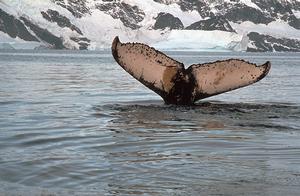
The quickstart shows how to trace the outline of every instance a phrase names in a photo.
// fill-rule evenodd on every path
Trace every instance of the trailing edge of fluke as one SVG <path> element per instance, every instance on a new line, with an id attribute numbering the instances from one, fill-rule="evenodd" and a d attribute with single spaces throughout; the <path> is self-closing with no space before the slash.
<path id="1" fill-rule="evenodd" d="M 264 78 L 268 73 L 271 67 L 271 65 L 269 61 L 264 64 L 259 66 L 255 64 L 247 62 L 243 60 L 235 59 L 231 59 L 201 64 L 194 64 L 185 69 L 183 64 L 177 61 L 157 50 L 147 45 L 140 43 L 121 43 L 118 37 L 115 37 L 112 44 L 112 53 L 114 58 L 122 68 L 136 79 L 162 97 L 166 104 L 187 105 L 191 105 L 198 100 L 226 92 L 252 84 Z"/>

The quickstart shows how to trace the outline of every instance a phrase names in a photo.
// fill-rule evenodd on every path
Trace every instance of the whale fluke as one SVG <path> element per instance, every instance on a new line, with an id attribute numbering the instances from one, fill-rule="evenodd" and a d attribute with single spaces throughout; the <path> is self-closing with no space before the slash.
<path id="1" fill-rule="evenodd" d="M 112 54 L 115 59 L 122 68 L 139 81 L 162 97 L 167 104 L 187 105 L 191 105 L 198 100 L 239 88 L 255 83 L 265 77 L 269 72 L 271 65 L 269 61 L 260 66 L 238 59 L 231 59 L 209 63 L 192 65 L 187 69 L 185 69 L 183 64 L 177 61 L 157 50 L 144 44 L 138 43 L 121 43 L 117 36 L 112 43 Z"/>

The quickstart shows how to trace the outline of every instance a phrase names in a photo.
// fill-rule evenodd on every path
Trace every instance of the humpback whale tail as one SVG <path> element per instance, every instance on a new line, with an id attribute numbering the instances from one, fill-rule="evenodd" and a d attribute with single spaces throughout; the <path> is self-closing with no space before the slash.
<path id="1" fill-rule="evenodd" d="M 188 105 L 192 105 L 195 101 L 246 86 L 254 83 L 265 77 L 268 73 L 271 67 L 271 65 L 269 61 L 260 66 L 238 59 L 231 59 L 209 63 L 199 64 L 194 64 L 185 69 L 183 64 L 177 61 L 157 50 L 144 44 L 138 43 L 121 43 L 116 36 L 112 44 L 112 53 L 114 58 L 121 67 L 136 79 L 162 97 L 166 104 Z"/>

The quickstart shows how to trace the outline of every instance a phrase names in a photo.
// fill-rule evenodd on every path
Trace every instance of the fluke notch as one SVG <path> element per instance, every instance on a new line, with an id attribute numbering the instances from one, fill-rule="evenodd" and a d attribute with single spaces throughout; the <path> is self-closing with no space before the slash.
<path id="1" fill-rule="evenodd" d="M 187 105 L 191 105 L 198 100 L 250 85 L 264 78 L 268 73 L 271 67 L 271 65 L 269 61 L 262 65 L 258 66 L 252 63 L 237 59 L 231 59 L 209 63 L 199 64 L 194 64 L 185 69 L 183 64 L 177 61 L 157 50 L 147 45 L 140 43 L 121 43 L 118 37 L 115 38 L 112 44 L 112 55 L 121 67 L 136 79 L 162 97 L 166 104 Z"/>

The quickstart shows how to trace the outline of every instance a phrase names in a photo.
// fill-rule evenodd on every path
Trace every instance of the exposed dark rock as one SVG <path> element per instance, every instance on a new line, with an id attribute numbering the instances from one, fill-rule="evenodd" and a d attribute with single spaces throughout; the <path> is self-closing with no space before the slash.
<path id="1" fill-rule="evenodd" d="M 200 2 L 196 2 L 196 5 L 198 13 L 204 18 L 211 17 L 215 16 L 216 15 L 212 12 L 210 7 L 208 6 L 210 5 L 208 5 L 203 2 L 199 1 Z M 183 6 L 183 2 L 179 5 L 181 5 L 182 8 Z"/>
<path id="2" fill-rule="evenodd" d="M 171 14 L 167 13 L 159 13 L 157 17 L 156 16 L 156 21 L 153 27 L 153 29 L 163 29 L 167 28 L 172 29 L 182 29 L 184 28 L 183 24 L 179 18 L 175 17 Z"/>
<path id="3" fill-rule="evenodd" d="M 137 24 L 142 21 L 145 17 L 145 13 L 136 6 L 132 6 L 123 2 L 106 1 L 105 3 L 97 4 L 96 7 L 98 9 L 105 12 L 107 14 L 111 15 L 114 19 L 119 19 L 123 22 L 124 26 L 128 27 L 132 29 L 137 29 L 141 27 L 141 26 Z"/>
<path id="4" fill-rule="evenodd" d="M 169 5 L 175 2 L 168 0 L 152 0 L 155 2 L 163 4 Z"/>
<path id="5" fill-rule="evenodd" d="M 51 22 L 56 22 L 58 26 L 62 27 L 66 27 L 70 28 L 73 31 L 75 31 L 81 35 L 82 35 L 82 33 L 80 29 L 71 23 L 69 19 L 66 17 L 62 15 L 57 11 L 49 9 L 48 8 L 47 12 L 42 11 L 41 13 L 43 17 L 47 20 Z"/>
<path id="6" fill-rule="evenodd" d="M 58 25 L 59 26 L 63 28 L 66 27 L 70 28 L 73 31 L 75 31 L 81 35 L 83 35 L 80 29 L 71 23 L 69 19 L 66 17 L 62 15 L 57 11 L 49 9 L 48 8 L 47 12 L 41 12 L 44 18 L 51 22 L 56 22 Z M 82 50 L 86 50 L 90 44 L 90 40 L 88 38 L 84 37 L 71 37 L 70 39 L 78 43 L 79 45 L 79 49 Z"/>
<path id="7" fill-rule="evenodd" d="M 180 6 L 181 10 L 186 11 L 191 11 L 195 10 L 199 12 L 199 13 L 203 18 L 210 17 L 214 16 L 214 15 L 211 11 L 211 9 L 206 2 L 197 0 L 185 0 L 181 1 L 173 0 L 153 0 L 156 2 L 168 5 L 175 3 L 176 3 Z"/>
<path id="8" fill-rule="evenodd" d="M 8 34 L 10 37 L 14 38 L 18 37 L 26 41 L 39 41 L 36 37 L 29 32 L 25 26 L 20 20 L 9 14 L 8 14 L 1 9 L 0 10 L 0 31 L 1 31 Z"/>
<path id="9" fill-rule="evenodd" d="M 265 14 L 268 14 L 273 17 L 277 17 L 279 15 L 277 14 L 281 14 L 290 13 L 291 15 L 291 10 L 289 4 L 289 3 L 283 1 L 273 0 L 252 0 L 252 2 L 256 4 L 261 10 L 265 12 Z"/>
<path id="10" fill-rule="evenodd" d="M 90 45 L 90 40 L 84 37 L 71 37 L 70 39 L 78 43 L 79 45 L 79 49 L 82 50 L 87 50 L 89 45 Z"/>
<path id="11" fill-rule="evenodd" d="M 28 19 L 24 17 L 20 17 L 20 18 L 25 24 L 27 26 L 42 40 L 52 45 L 54 49 L 63 49 L 66 47 L 63 45 L 63 41 L 61 38 L 57 37 L 51 33 L 47 30 L 40 27 L 34 24 Z"/>
<path id="12" fill-rule="evenodd" d="M 300 11 L 300 1 L 298 0 L 292 0 L 290 1 L 288 6 L 292 9 Z"/>
<path id="13" fill-rule="evenodd" d="M 247 35 L 249 38 L 250 44 L 247 49 L 248 52 L 275 52 L 273 51 L 280 52 L 288 52 L 286 51 L 293 52 L 300 52 L 300 40 L 295 39 L 279 38 L 275 38 L 271 36 L 257 33 L 258 32 L 252 32 Z"/>
<path id="14" fill-rule="evenodd" d="M 62 7 L 56 10 L 57 6 L 46 8 L 41 13 L 44 18 L 49 21 L 57 24 L 56 32 L 65 28 L 71 29 L 74 33 L 66 39 L 72 41 L 65 44 L 61 36 L 64 31 L 56 35 L 45 29 L 45 25 L 40 26 L 35 20 L 35 16 L 29 16 L 25 14 L 27 10 L 22 11 L 14 16 L 5 12 L 4 8 L 0 8 L 0 30 L 13 38 L 19 38 L 28 41 L 38 41 L 48 43 L 47 47 L 60 48 L 75 48 L 77 44 L 73 47 L 72 43 L 77 42 L 80 49 L 87 49 L 90 44 L 90 40 L 84 36 L 82 31 L 65 15 L 60 10 L 64 9 L 70 11 L 75 17 L 79 18 L 91 14 L 93 9 L 97 9 L 111 16 L 115 19 L 119 19 L 125 26 L 131 29 L 139 29 L 145 17 L 145 13 L 137 6 L 132 3 L 126 3 L 120 0 L 109 0 L 95 1 L 96 5 L 89 0 L 50 0 Z M 268 24 L 273 21 L 280 20 L 287 23 L 296 29 L 300 30 L 300 20 L 295 16 L 294 11 L 300 11 L 300 0 L 250 0 L 258 7 L 251 7 L 242 1 L 232 0 L 229 1 L 221 0 L 154 0 L 155 2 L 171 6 L 177 4 L 180 9 L 187 12 L 196 11 L 201 15 L 203 19 L 185 28 L 187 29 L 200 30 L 219 30 L 231 32 L 235 32 L 231 25 L 231 22 L 239 23 L 247 21 L 250 21 L 256 24 Z M 298 51 L 298 45 L 299 41 L 297 39 L 281 38 L 277 38 L 252 32 L 249 35 L 251 43 L 247 51 Z M 165 12 L 159 13 L 154 24 L 147 24 L 146 27 L 151 27 L 154 29 L 185 29 L 180 19 L 168 13 L 166 8 Z M 99 21 L 104 20 L 99 17 Z M 23 17 L 18 17 L 23 14 Z"/>
<path id="15" fill-rule="evenodd" d="M 214 1 L 188 0 L 179 1 L 177 0 L 153 0 L 156 2 L 168 5 L 177 3 L 183 11 L 191 11 L 196 10 L 204 18 L 218 16 L 225 17 L 229 21 L 241 23 L 239 22 L 250 21 L 256 24 L 267 24 L 278 19 L 288 22 L 293 28 L 299 29 L 300 20 L 295 17 L 292 10 L 300 10 L 300 0 L 281 1 L 283 0 L 252 0 L 260 9 L 253 8 L 241 2 L 234 0 L 228 1 L 218 0 Z M 216 5 L 211 6 L 213 2 Z M 215 14 L 211 11 L 214 9 Z"/>
<path id="16" fill-rule="evenodd" d="M 292 9 L 296 10 L 300 10 L 300 1 L 296 0 L 288 1 L 265 0 L 266 1 L 258 0 L 253 0 L 253 2 L 257 4 L 260 7 L 264 14 L 269 14 L 270 17 L 277 18 L 282 20 L 288 22 L 288 24 L 297 29 L 300 29 L 300 19 L 296 18 L 292 10 Z"/>
<path id="17" fill-rule="evenodd" d="M 286 20 L 290 26 L 291 26 L 295 28 L 300 30 L 300 19 L 296 18 L 295 15 L 289 15 Z"/>
<path id="18" fill-rule="evenodd" d="M 275 19 L 269 16 L 267 16 L 262 12 L 254 8 L 243 5 L 237 5 L 228 10 L 224 16 L 227 20 L 235 22 L 239 22 L 250 21 L 256 24 L 267 24 L 273 21 L 275 21 Z"/>
<path id="19" fill-rule="evenodd" d="M 222 17 L 213 17 L 211 18 L 206 20 L 202 20 L 194 23 L 187 27 L 185 28 L 188 30 L 218 30 L 231 32 L 235 32 L 235 31 L 231 26 L 227 20 Z"/>
<path id="20" fill-rule="evenodd" d="M 67 4 L 65 4 L 65 0 L 52 0 L 52 2 L 56 3 L 56 4 L 61 6 L 61 7 L 65 8 L 72 13 L 75 17 L 80 18 L 84 15 L 86 14 L 90 14 L 90 11 L 87 5 L 86 6 L 87 0 L 67 0 Z"/>

